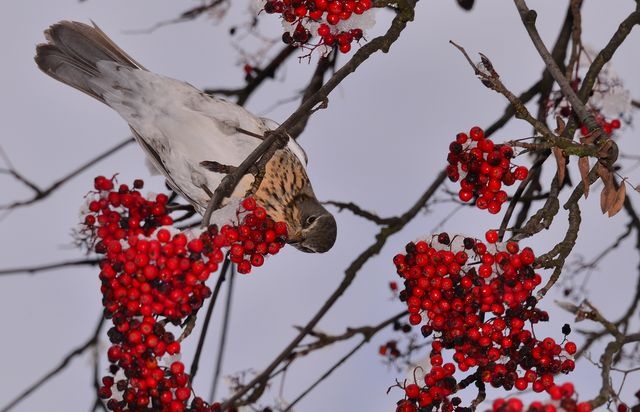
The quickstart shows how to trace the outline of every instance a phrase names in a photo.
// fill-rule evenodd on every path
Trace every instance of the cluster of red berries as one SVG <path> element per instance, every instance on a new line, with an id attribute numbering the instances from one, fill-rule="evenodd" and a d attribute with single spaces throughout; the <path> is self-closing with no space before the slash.
<path id="1" fill-rule="evenodd" d="M 241 209 L 249 214 L 245 214 L 240 225 L 236 227 L 225 225 L 216 233 L 210 229 L 212 246 L 216 249 L 223 247 L 229 247 L 229 254 L 231 262 L 237 264 L 238 273 L 245 274 L 250 273 L 252 267 L 258 267 L 263 265 L 265 255 L 276 255 L 286 243 L 288 235 L 286 222 L 276 222 L 269 218 L 264 208 L 257 205 L 253 198 L 245 198 L 241 204 Z M 203 239 L 205 247 L 207 240 Z"/>
<path id="2" fill-rule="evenodd" d="M 573 384 L 568 382 L 560 385 L 555 385 L 550 388 L 548 392 L 551 398 L 550 402 L 533 401 L 526 409 L 521 400 L 515 397 L 504 399 L 500 398 L 495 400 L 492 405 L 492 412 L 554 412 L 558 411 L 569 412 L 591 412 L 592 408 L 589 402 L 578 402 L 575 398 L 576 393 Z"/>
<path id="3" fill-rule="evenodd" d="M 323 45 L 330 47 L 336 46 L 342 53 L 348 53 L 351 49 L 351 42 L 358 41 L 364 36 L 361 28 L 349 28 L 341 26 L 341 22 L 345 22 L 351 19 L 353 15 L 361 15 L 372 7 L 372 0 L 267 0 L 264 6 L 265 12 L 269 14 L 281 14 L 283 19 L 294 28 L 292 32 L 284 32 L 282 39 L 284 43 L 296 46 L 304 46 L 308 44 L 312 36 L 317 34 L 320 38 L 320 42 L 312 47 Z"/>
<path id="4" fill-rule="evenodd" d="M 399 357 L 401 353 L 398 347 L 398 342 L 395 340 L 389 340 L 384 344 L 379 346 L 379 354 L 384 357 L 390 360 L 393 360 Z"/>
<path id="5" fill-rule="evenodd" d="M 145 199 L 138 190 L 144 186 L 142 180 L 135 180 L 132 189 L 123 184 L 116 189 L 112 179 L 97 177 L 94 184 L 96 191 L 88 205 L 89 213 L 84 217 L 85 232 L 95 251 L 104 256 L 100 263 L 100 277 L 105 317 L 114 323 L 108 332 L 111 345 L 107 351 L 111 375 L 103 377 L 99 395 L 105 401 L 108 409 L 114 411 L 139 410 L 163 410 L 177 412 L 186 410 L 191 395 L 190 380 L 181 362 L 165 360 L 180 353 L 180 344 L 173 334 L 165 328 L 167 323 L 178 325 L 197 312 L 212 292 L 205 282 L 224 259 L 223 248 L 229 248 L 230 261 L 237 264 L 239 273 L 248 273 L 252 266 L 262 266 L 265 254 L 276 254 L 285 242 L 287 234 L 286 224 L 273 222 L 252 198 L 244 199 L 238 213 L 244 215 L 239 227 L 223 226 L 220 231 L 213 225 L 196 237 L 189 239 L 187 234 L 160 227 L 172 225 L 173 220 L 168 214 L 168 197 L 161 193 L 153 199 Z M 217 405 L 209 405 L 200 398 L 196 397 L 191 401 L 191 411 L 216 411 Z"/>
<path id="6" fill-rule="evenodd" d="M 406 385 L 403 405 L 410 403 L 426 408 L 439 407 L 443 410 L 454 406 L 447 397 L 474 382 L 478 385 L 488 384 L 497 388 L 525 390 L 530 387 L 536 392 L 551 391 L 554 386 L 554 374 L 571 372 L 575 366 L 572 356 L 577 350 L 573 342 L 556 343 L 552 338 L 537 339 L 525 326 L 548 320 L 548 313 L 536 308 L 537 300 L 531 292 L 541 283 L 541 277 L 533 269 L 535 254 L 529 247 L 521 249 L 516 242 L 498 243 L 498 232 L 491 230 L 486 233 L 486 243 L 470 237 L 441 233 L 428 240 L 408 243 L 405 253 L 394 256 L 397 273 L 404 279 L 404 288 L 398 296 L 407 305 L 410 325 L 421 325 L 421 333 L 426 337 L 435 333 L 431 347 L 430 360 L 431 368 L 422 382 Z M 457 381 L 455 371 L 466 372 L 475 368 L 472 381 Z M 444 350 L 452 351 L 453 362 L 445 363 L 442 354 Z M 563 330 L 565 335 L 571 331 L 567 324 Z"/>
<path id="7" fill-rule="evenodd" d="M 484 132 L 480 127 L 474 126 L 468 134 L 460 132 L 449 146 L 447 173 L 450 180 L 454 182 L 460 181 L 459 199 L 466 203 L 476 197 L 475 204 L 479 209 L 486 210 L 493 214 L 499 213 L 502 205 L 508 198 L 507 193 L 502 189 L 502 185 L 511 186 L 518 180 L 525 180 L 528 174 L 528 169 L 523 166 L 516 166 L 511 164 L 511 160 L 514 156 L 513 148 L 506 144 L 495 144 L 485 136 Z"/>
<path id="8" fill-rule="evenodd" d="M 621 121 L 618 119 L 613 119 L 609 121 L 603 116 L 598 114 L 596 116 L 596 120 L 602 129 L 603 132 L 609 137 L 613 132 L 621 127 Z M 584 125 L 580 127 L 581 136 L 585 136 L 589 134 L 589 129 Z"/>

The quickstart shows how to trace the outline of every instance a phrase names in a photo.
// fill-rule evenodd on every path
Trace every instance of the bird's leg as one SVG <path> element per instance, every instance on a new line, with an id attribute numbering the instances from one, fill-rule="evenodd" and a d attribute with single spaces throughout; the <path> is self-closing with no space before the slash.
<path id="1" fill-rule="evenodd" d="M 217 173 L 227 174 L 234 173 L 237 168 L 236 166 L 222 164 L 218 162 L 214 161 L 203 161 L 199 163 L 203 167 L 212 172 Z M 257 167 L 254 165 L 249 169 L 248 173 L 256 175 L 257 171 Z"/>
<path id="2" fill-rule="evenodd" d="M 199 187 L 209 196 L 210 199 L 213 195 L 213 192 L 204 184 Z"/>
<path id="3" fill-rule="evenodd" d="M 251 187 L 249 191 L 251 193 L 256 193 L 258 190 L 261 184 L 266 172 L 264 168 L 260 169 L 257 165 L 253 165 L 251 169 L 251 172 L 254 176 L 254 180 Z"/>
<path id="4" fill-rule="evenodd" d="M 216 173 L 220 173 L 227 174 L 235 172 L 236 167 L 234 166 L 222 164 L 216 161 L 202 161 L 199 165 L 210 171 Z"/>

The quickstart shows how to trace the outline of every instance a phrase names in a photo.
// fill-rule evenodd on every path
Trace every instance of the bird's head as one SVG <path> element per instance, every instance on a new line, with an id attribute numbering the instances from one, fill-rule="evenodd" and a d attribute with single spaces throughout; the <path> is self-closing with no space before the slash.
<path id="1" fill-rule="evenodd" d="M 331 249 L 335 242 L 337 234 L 337 228 L 335 218 L 313 197 L 305 197 L 299 200 L 296 205 L 297 212 L 295 217 L 297 227 L 290 238 L 290 243 L 299 250 L 310 253 L 324 253 Z"/>

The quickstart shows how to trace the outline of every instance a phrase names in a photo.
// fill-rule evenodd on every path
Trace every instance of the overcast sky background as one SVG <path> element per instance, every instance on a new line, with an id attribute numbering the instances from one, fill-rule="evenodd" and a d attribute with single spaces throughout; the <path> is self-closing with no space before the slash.
<path id="1" fill-rule="evenodd" d="M 448 145 L 457 132 L 491 124 L 504 111 L 505 99 L 481 85 L 458 51 L 447 43 L 452 38 L 474 55 L 478 50 L 489 56 L 506 86 L 517 94 L 537 80 L 543 66 L 510 2 L 479 1 L 471 13 L 464 12 L 451 0 L 418 4 L 416 17 L 387 55 L 375 55 L 331 94 L 329 108 L 314 115 L 300 141 L 309 156 L 309 172 L 319 199 L 352 201 L 385 217 L 402 213 L 416 200 L 445 162 Z M 34 45 L 43 40 L 42 30 L 61 19 L 94 21 L 131 55 L 151 70 L 183 80 L 200 87 L 235 87 L 243 85 L 242 58 L 227 34 L 230 27 L 248 22 L 247 5 L 238 1 L 224 21 L 207 18 L 161 28 L 150 34 L 129 34 L 126 30 L 147 28 L 198 4 L 194 1 L 144 0 L 26 1 L 4 2 L 0 36 L 4 39 L 0 80 L 0 145 L 20 172 L 43 187 L 130 135 L 126 124 L 110 109 L 40 73 L 33 61 Z M 265 267 L 237 280 L 224 374 L 250 369 L 261 370 L 297 334 L 292 325 L 304 325 L 340 282 L 344 268 L 371 243 L 376 227 L 344 213 L 338 214 L 339 239 L 329 254 L 307 255 L 290 248 L 268 261 Z M 28 276 L 12 276 L 0 278 L 1 353 L 5 356 L 0 372 L 0 407 L 59 362 L 63 356 L 90 336 L 101 311 L 97 269 L 71 268 Z M 15 211 L 0 219 L 0 264 L 2 268 L 38 264 L 82 257 L 69 234 L 78 221 L 78 210 L 96 175 L 120 173 L 121 183 L 144 177 L 148 190 L 162 191 L 162 178 L 148 176 L 141 149 L 133 145 L 99 163 L 56 191 L 48 200 Z M 451 209 L 452 203 L 438 203 L 387 244 L 380 256 L 366 265 L 353 285 L 319 326 L 328 333 L 342 333 L 346 327 L 374 324 L 403 309 L 400 303 L 391 299 L 387 283 L 397 278 L 390 258 L 408 241 L 432 231 Z M 377 347 L 392 335 L 378 336 L 295 408 L 299 411 L 392 411 L 402 391 L 386 389 L 405 375 L 387 367 L 377 355 Z M 75 359 L 65 371 L 13 410 L 18 411 L 88 411 L 93 401 L 90 352 Z M 621 312 L 616 302 L 627 302 L 633 290 L 639 261 L 630 240 L 604 260 L 590 278 L 590 298 L 612 319 Z M 248 102 L 249 110 L 282 121 L 295 109 L 297 102 L 272 107 L 304 86 L 315 64 L 293 60 Z M 623 230 L 626 220 L 623 213 L 611 220 L 600 214 L 597 194 L 582 202 L 584 223 L 574 255 L 594 256 Z M 636 3 L 629 1 L 585 1 L 583 20 L 583 41 L 599 50 Z M 282 396 L 291 401 L 323 371 L 358 342 L 353 340 L 296 362 L 287 375 Z M 640 95 L 639 33 L 636 28 L 614 58 L 613 66 L 635 98 Z M 487 228 L 499 226 L 500 217 L 469 209 L 449 221 L 445 230 L 481 237 Z M 529 6 L 538 10 L 538 26 L 547 45 L 555 40 L 567 2 L 531 1 Z M 220 314 L 218 308 L 195 386 L 196 392 L 208 396 Z M 576 373 L 558 381 L 573 380 L 587 399 L 598 389 L 599 369 L 582 361 Z M 29 197 L 31 193 L 11 179 L 0 175 L 0 204 Z M 493 137 L 497 141 L 531 135 L 524 122 L 512 122 Z M 621 152 L 638 155 L 637 131 L 631 124 L 619 138 Z M 527 242 L 540 254 L 559 240 L 560 232 L 550 230 Z M 277 38 L 281 26 L 275 16 L 262 16 L 259 25 L 263 33 Z M 561 339 L 560 326 L 571 317 L 553 313 L 550 327 L 535 329 Z M 623 172 L 634 185 L 640 183 L 639 169 L 631 167 Z M 380 12 L 374 33 L 385 30 L 390 16 Z M 264 404 L 272 403 L 280 388 L 277 380 L 274 390 L 263 397 Z M 186 344 L 184 360 L 189 364 L 194 354 Z M 565 228 L 566 215 L 557 216 L 558 230 Z M 542 306 L 556 311 L 551 295 Z M 627 385 L 627 400 L 639 386 Z M 637 205 L 638 193 L 628 193 Z"/>

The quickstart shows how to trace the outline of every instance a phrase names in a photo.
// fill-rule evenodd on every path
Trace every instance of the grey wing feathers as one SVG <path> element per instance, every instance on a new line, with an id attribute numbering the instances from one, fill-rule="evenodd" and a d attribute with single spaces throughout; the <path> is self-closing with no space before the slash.
<path id="1" fill-rule="evenodd" d="M 111 61 L 132 68 L 145 69 L 119 47 L 101 30 L 96 25 L 90 26 L 83 23 L 67 21 L 62 21 L 53 25 L 45 31 L 45 37 L 49 42 L 37 45 L 35 60 L 40 69 L 48 75 L 81 91 L 103 102 L 102 97 L 92 88 L 91 79 L 99 74 L 97 63 L 101 61 Z"/>
<path id="2" fill-rule="evenodd" d="M 147 159 L 151 166 L 155 169 L 156 173 L 160 172 L 164 175 L 169 186 L 177 193 L 189 202 L 195 206 L 197 206 L 197 202 L 182 190 L 172 177 L 172 175 L 165 164 L 157 150 L 140 135 L 139 132 L 132 127 L 130 127 L 135 139 L 140 145 L 148 156 Z"/>

